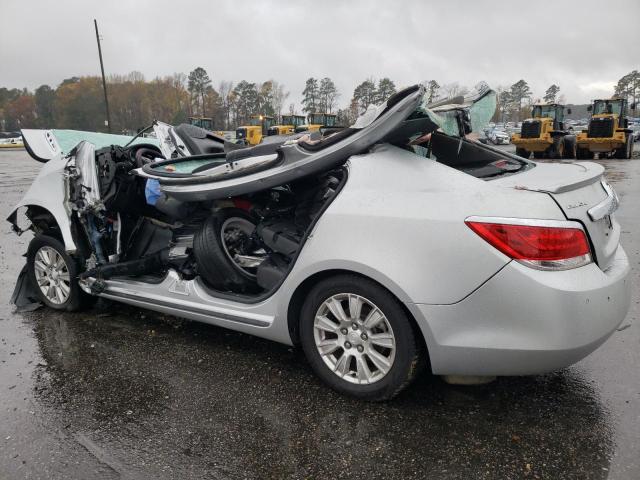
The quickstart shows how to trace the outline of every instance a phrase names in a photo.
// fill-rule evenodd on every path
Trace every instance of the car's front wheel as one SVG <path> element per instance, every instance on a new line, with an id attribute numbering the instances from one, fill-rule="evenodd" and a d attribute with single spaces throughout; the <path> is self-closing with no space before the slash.
<path id="1" fill-rule="evenodd" d="M 374 282 L 354 275 L 342 275 L 321 280 L 310 292 L 303 306 L 300 321 L 301 342 L 307 358 L 314 370 L 324 382 L 339 392 L 370 401 L 380 401 L 392 398 L 411 382 L 421 366 L 421 350 L 418 338 L 409 318 L 394 296 Z"/>
<path id="2" fill-rule="evenodd" d="M 74 311 L 79 309 L 83 306 L 88 295 L 81 291 L 77 281 L 78 275 L 78 268 L 74 259 L 66 253 L 64 246 L 58 239 L 45 235 L 36 235 L 30 242 L 27 253 L 27 274 L 39 297 L 48 307 L 58 310 Z"/>

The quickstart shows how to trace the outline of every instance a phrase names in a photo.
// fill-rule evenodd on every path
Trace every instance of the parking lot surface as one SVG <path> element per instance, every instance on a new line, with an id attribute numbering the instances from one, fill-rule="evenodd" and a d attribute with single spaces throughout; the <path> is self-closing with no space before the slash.
<path id="1" fill-rule="evenodd" d="M 42 308 L 30 313 L 15 313 L 9 301 L 30 236 L 15 237 L 6 222 L 0 226 L 0 478 L 58 479 L 67 478 L 119 479 L 210 478 L 232 479 L 367 478 L 532 478 L 629 479 L 640 477 L 640 160 L 603 160 L 608 177 L 623 200 L 617 215 L 623 228 L 622 241 L 632 264 L 633 297 L 630 312 L 618 330 L 600 349 L 571 368 L 540 376 L 504 378 L 480 387 L 449 386 L 438 378 L 426 374 L 395 400 L 382 404 L 364 403 L 333 393 L 315 377 L 299 350 L 219 328 L 185 321 L 113 303 L 100 302 L 92 311 L 65 314 Z M 40 166 L 21 150 L 0 152 L 0 217 L 4 220 L 29 185 Z"/>

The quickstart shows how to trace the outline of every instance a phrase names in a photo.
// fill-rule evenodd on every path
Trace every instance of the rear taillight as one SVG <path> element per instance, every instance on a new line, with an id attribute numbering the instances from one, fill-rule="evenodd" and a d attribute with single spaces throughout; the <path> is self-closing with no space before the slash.
<path id="1" fill-rule="evenodd" d="M 566 222 L 538 220 L 502 219 L 475 217 L 470 217 L 465 222 L 473 231 L 494 247 L 511 258 L 530 267 L 543 270 L 564 270 L 586 265 L 592 261 L 589 243 L 585 233 L 580 224 L 575 222 Z"/>

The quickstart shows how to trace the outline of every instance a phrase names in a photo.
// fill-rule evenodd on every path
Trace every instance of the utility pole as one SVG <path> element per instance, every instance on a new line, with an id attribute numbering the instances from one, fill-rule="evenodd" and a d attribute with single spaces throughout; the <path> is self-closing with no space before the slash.
<path id="1" fill-rule="evenodd" d="M 101 49 L 100 38 L 96 19 L 94 19 L 94 23 L 96 35 L 100 63 L 102 79 L 104 95 L 106 114 L 107 119 L 106 120 L 107 131 L 111 134 L 111 126 L 109 108 L 106 83 L 103 62 L 102 54 Z"/>

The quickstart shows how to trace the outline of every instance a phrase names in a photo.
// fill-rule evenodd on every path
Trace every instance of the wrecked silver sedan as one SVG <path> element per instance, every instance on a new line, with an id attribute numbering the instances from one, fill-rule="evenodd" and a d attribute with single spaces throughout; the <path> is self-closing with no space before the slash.
<path id="1" fill-rule="evenodd" d="M 627 255 L 619 244 L 620 228 L 614 214 L 619 199 L 603 177 L 603 168 L 593 163 L 537 164 L 473 141 L 495 111 L 495 94 L 483 85 L 470 97 L 427 105 L 423 88 L 418 85 L 399 92 L 378 108 L 369 110 L 355 125 L 315 139 L 306 135 L 281 138 L 249 148 L 240 148 L 196 127 L 155 124 L 156 139 L 132 139 L 94 134 L 73 145 L 61 145 L 63 132 L 23 131 L 29 153 L 46 164 L 9 219 L 18 234 L 29 228 L 34 234 L 14 300 L 19 304 L 36 301 L 58 310 L 75 310 L 100 297 L 221 326 L 289 344 L 301 345 L 315 373 L 336 390 L 368 400 L 389 399 L 410 383 L 423 365 L 436 375 L 529 375 L 563 367 L 583 358 L 605 341 L 625 317 L 630 302 Z M 20 227 L 17 210 L 24 209 L 29 223 Z"/>

